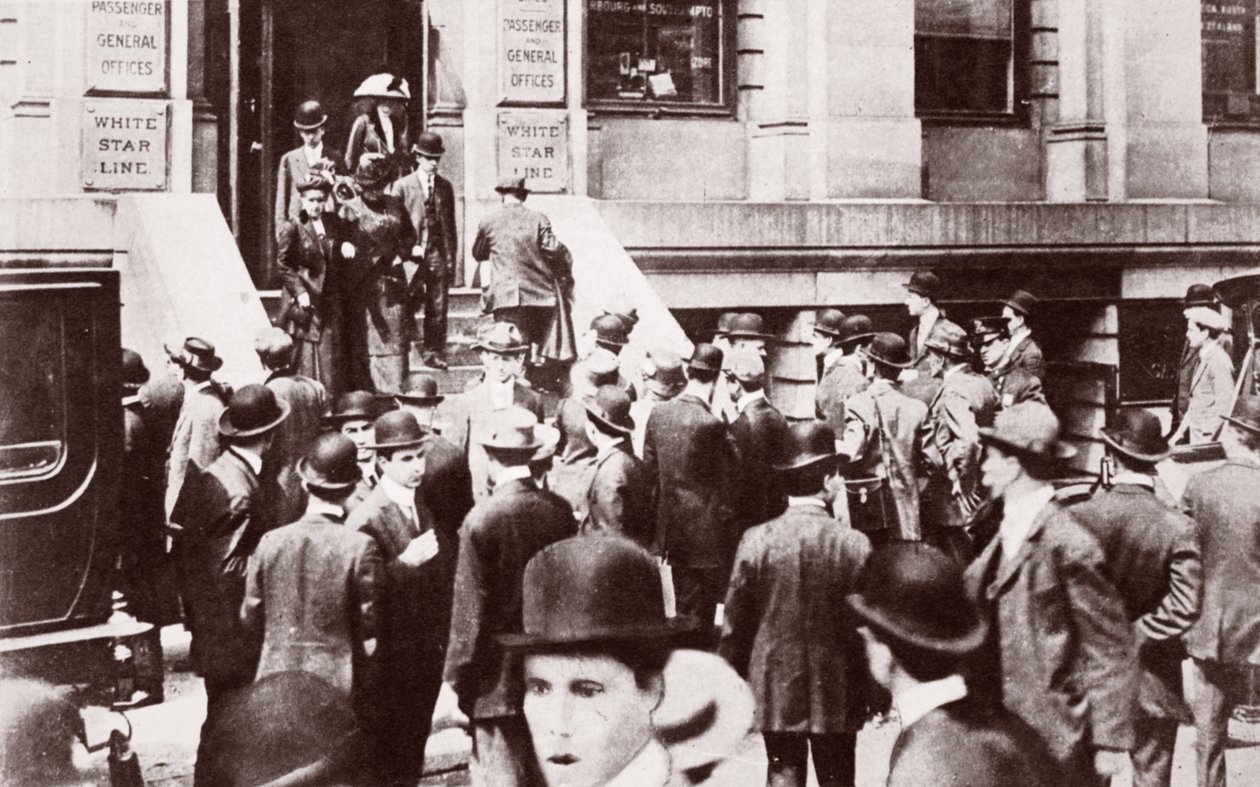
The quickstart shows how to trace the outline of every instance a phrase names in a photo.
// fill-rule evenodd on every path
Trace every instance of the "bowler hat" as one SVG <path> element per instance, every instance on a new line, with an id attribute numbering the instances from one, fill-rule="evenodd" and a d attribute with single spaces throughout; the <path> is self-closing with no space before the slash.
<path id="1" fill-rule="evenodd" d="M 740 313 L 733 318 L 727 331 L 727 336 L 732 339 L 741 338 L 750 338 L 773 339 L 774 336 L 765 332 L 763 318 L 757 313 Z"/>
<path id="2" fill-rule="evenodd" d="M 825 423 L 817 421 L 806 421 L 791 425 L 781 446 L 780 453 L 774 464 L 774 469 L 781 472 L 797 470 L 826 462 L 835 462 L 835 432 Z"/>
<path id="3" fill-rule="evenodd" d="M 1009 338 L 1009 330 L 1004 319 L 999 316 L 990 316 L 972 320 L 972 337 L 977 346 L 982 347 L 998 339 Z"/>
<path id="4" fill-rule="evenodd" d="M 292 125 L 299 130 L 313 130 L 322 126 L 327 122 L 328 116 L 318 101 L 308 100 L 300 104 L 296 109 Z"/>
<path id="5" fill-rule="evenodd" d="M 591 328 L 595 334 L 597 343 L 619 349 L 623 347 L 628 343 L 629 327 L 621 317 L 611 314 L 602 314 L 592 319 Z"/>
<path id="6" fill-rule="evenodd" d="M 296 471 L 301 480 L 310 486 L 335 492 L 340 491 L 347 491 L 355 486 L 362 478 L 362 472 L 357 460 L 357 447 L 350 439 L 337 432 L 330 432 L 319 436 L 310 452 L 297 463 Z"/>
<path id="7" fill-rule="evenodd" d="M 839 344 L 848 344 L 868 338 L 874 335 L 872 322 L 867 316 L 858 314 L 846 317 L 841 323 L 838 336 Z"/>
<path id="8" fill-rule="evenodd" d="M 473 349 L 504 355 L 514 355 L 527 352 L 530 348 L 524 341 L 517 326 L 511 323 L 503 322 L 496 322 L 483 332 L 476 342 L 472 345 Z"/>
<path id="9" fill-rule="evenodd" d="M 639 321 L 637 309 L 627 296 L 623 294 L 614 294 L 607 305 L 602 309 L 603 313 L 620 317 L 626 324 L 629 333 Z"/>
<path id="10" fill-rule="evenodd" d="M 431 406 L 436 405 L 444 401 L 445 397 L 439 393 L 438 383 L 434 377 L 426 374 L 414 376 L 410 381 L 406 391 L 394 394 L 392 398 L 401 403 L 411 404 L 417 406 Z"/>
<path id="11" fill-rule="evenodd" d="M 358 164 L 353 177 L 356 184 L 365 189 L 373 189 L 383 187 L 392 179 L 393 171 L 386 158 L 383 154 L 367 153 L 362 156 Z"/>
<path id="12" fill-rule="evenodd" d="M 598 427 L 603 427 L 603 431 L 624 435 L 630 434 L 634 429 L 635 424 L 631 414 L 631 400 L 625 390 L 613 385 L 605 385 L 598 388 L 593 397 L 587 397 L 582 401 L 588 416 Z"/>
<path id="13" fill-rule="evenodd" d="M 1216 303 L 1216 296 L 1211 286 L 1203 283 L 1197 283 L 1189 285 L 1182 303 L 1183 308 L 1187 308 L 1198 306 L 1215 307 Z"/>
<path id="14" fill-rule="evenodd" d="M 554 428 L 540 423 L 534 413 L 523 408 L 514 406 L 506 409 L 495 411 L 479 435 L 475 436 L 476 442 L 488 450 L 531 453 L 548 443 Z"/>
<path id="15" fill-rule="evenodd" d="M 697 370 L 717 372 L 722 371 L 723 353 L 721 349 L 707 343 L 699 343 L 693 349 L 692 354 L 687 363 L 688 368 Z"/>
<path id="16" fill-rule="evenodd" d="M 222 367 L 223 361 L 217 356 L 214 345 L 207 341 L 196 337 L 187 337 L 181 349 L 173 350 L 168 346 L 164 347 L 171 360 L 183 367 L 212 373 Z"/>
<path id="17" fill-rule="evenodd" d="M 619 376 L 619 364 L 615 355 L 611 352 L 603 348 L 596 348 L 585 358 L 573 366 L 572 377 L 575 386 L 588 392 L 592 392 L 602 386 L 616 383 Z"/>
<path id="18" fill-rule="evenodd" d="M 411 98 L 407 79 L 388 73 L 377 73 L 366 78 L 354 92 L 354 97 L 371 97 L 400 99 L 408 102 Z"/>
<path id="19" fill-rule="evenodd" d="M 287 364 L 293 352 L 294 344 L 292 337 L 285 331 L 276 327 L 268 327 L 259 332 L 255 337 L 254 348 L 256 353 L 264 363 L 281 361 Z"/>
<path id="20" fill-rule="evenodd" d="M 526 185 L 526 178 L 518 176 L 507 176 L 500 179 L 494 190 L 500 193 L 512 193 L 525 194 L 529 191 Z"/>
<path id="21" fill-rule="evenodd" d="M 924 346 L 931 349 L 952 357 L 961 359 L 970 357 L 972 353 L 965 330 L 955 323 L 945 320 L 938 320 L 934 325 Z"/>
<path id="22" fill-rule="evenodd" d="M 373 442 L 367 446 L 373 450 L 391 450 L 414 447 L 424 443 L 429 433 L 419 424 L 414 415 L 404 410 L 394 410 L 379 416 L 373 424 Z"/>
<path id="23" fill-rule="evenodd" d="M 1022 290 L 1015 290 L 1003 304 L 1026 317 L 1031 316 L 1039 301 L 1037 297 L 1026 291 Z"/>
<path id="24" fill-rule="evenodd" d="M 1260 397 L 1249 396 L 1245 398 L 1240 398 L 1236 405 L 1232 414 L 1224 418 L 1232 424 L 1250 432 L 1260 434 Z"/>
<path id="25" fill-rule="evenodd" d="M 1214 309 L 1202 306 L 1187 308 L 1184 313 L 1186 318 L 1189 322 L 1195 323 L 1205 328 L 1220 332 L 1225 332 L 1229 330 L 1229 325 L 1224 316 Z"/>
<path id="26" fill-rule="evenodd" d="M 815 323 L 813 328 L 814 332 L 834 337 L 840 334 L 841 326 L 846 317 L 842 311 L 832 308 L 827 308 L 817 314 Z"/>
<path id="27" fill-rule="evenodd" d="M 725 360 L 726 372 L 740 382 L 745 383 L 763 381 L 765 376 L 765 366 L 760 354 L 756 350 L 746 347 L 736 347 L 728 354 Z"/>
<path id="28" fill-rule="evenodd" d="M 655 557 L 633 542 L 620 537 L 583 535 L 557 541 L 535 554 L 527 563 L 522 582 L 522 632 L 498 635 L 497 639 L 504 648 L 519 651 L 550 650 L 625 641 L 670 640 L 696 628 L 690 618 L 666 618 L 659 569 Z"/>
<path id="29" fill-rule="evenodd" d="M 260 384 L 250 384 L 243 387 L 232 395 L 227 407 L 220 416 L 218 431 L 223 435 L 229 437 L 249 437 L 259 435 L 273 428 L 283 421 L 289 415 L 289 404 L 282 400 L 277 400 L 270 388 Z"/>
<path id="30" fill-rule="evenodd" d="M 686 379 L 681 358 L 675 353 L 666 349 L 656 349 L 648 352 L 641 368 L 646 387 L 658 395 L 667 396 L 685 385 Z"/>
<path id="31" fill-rule="evenodd" d="M 342 394 L 335 401 L 332 410 L 323 417 L 325 421 L 331 423 L 337 423 L 350 420 L 374 420 L 377 414 L 376 399 L 372 393 L 364 391 L 350 391 Z"/>
<path id="32" fill-rule="evenodd" d="M 994 445 L 1006 453 L 1041 461 L 1056 461 L 1069 459 L 1076 455 L 1076 449 L 1059 441 L 1061 423 L 1048 406 L 1035 402 L 1023 402 L 1004 409 L 997 415 L 993 428 L 979 428 L 979 435 L 981 443 Z"/>
<path id="33" fill-rule="evenodd" d="M 332 191 L 333 185 L 329 179 L 312 171 L 301 183 L 297 184 L 296 189 L 300 193 L 316 190 L 327 193 Z"/>
<path id="34" fill-rule="evenodd" d="M 1100 430 L 1101 439 L 1115 451 L 1138 462 L 1154 464 L 1160 462 L 1172 454 L 1168 442 L 1164 439 L 1160 422 L 1157 416 L 1147 410 L 1137 409 L 1125 409 L 1117 412 L 1115 422 L 1111 427 L 1106 427 Z"/>
<path id="35" fill-rule="evenodd" d="M 732 325 L 740 313 L 736 312 L 725 312 L 719 315 L 714 332 L 714 338 L 726 337 L 729 333 Z"/>
<path id="36" fill-rule="evenodd" d="M 149 380 L 150 374 L 140 354 L 128 348 L 122 348 L 121 381 L 125 393 L 134 394 Z"/>
<path id="37" fill-rule="evenodd" d="M 989 625 L 966 594 L 961 566 L 953 559 L 933 547 L 920 543 L 893 543 L 874 551 L 867 562 L 856 592 L 845 597 L 846 604 L 866 624 L 881 636 L 909 646 L 952 656 L 965 656 L 977 650 L 986 641 Z"/>
<path id="38" fill-rule="evenodd" d="M 888 367 L 901 369 L 908 368 L 913 364 L 909 351 L 908 344 L 905 339 L 898 335 L 890 332 L 882 332 L 874 335 L 870 344 L 864 351 L 866 355 L 871 361 Z"/>
<path id="39" fill-rule="evenodd" d="M 439 134 L 429 131 L 425 131 L 420 134 L 412 148 L 413 152 L 419 155 L 430 158 L 440 158 L 445 152 L 443 139 Z"/>
<path id="40" fill-rule="evenodd" d="M 910 280 L 903 286 L 909 291 L 933 300 L 937 298 L 941 289 L 941 281 L 936 274 L 926 271 L 916 271 L 911 276 Z"/>

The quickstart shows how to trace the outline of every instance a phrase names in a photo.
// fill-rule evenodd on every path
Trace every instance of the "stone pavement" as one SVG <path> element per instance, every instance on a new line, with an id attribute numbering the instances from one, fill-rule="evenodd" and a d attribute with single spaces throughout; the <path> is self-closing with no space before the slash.
<path id="1" fill-rule="evenodd" d="M 128 712 L 134 730 L 133 747 L 141 759 L 147 784 L 151 787 L 191 786 L 197 741 L 205 710 L 205 696 L 201 681 L 188 670 L 188 635 L 178 625 L 164 628 L 162 637 L 168 671 L 165 703 Z M 468 736 L 460 729 L 435 731 L 428 748 L 430 775 L 421 782 L 424 787 L 467 785 Z M 858 739 L 858 787 L 879 787 L 886 779 L 889 755 L 899 727 L 895 722 L 864 728 Z M 1230 787 L 1260 787 L 1260 725 L 1246 725 L 1232 720 L 1230 748 L 1227 759 Z M 751 736 L 744 750 L 716 772 L 709 783 L 726 787 L 758 787 L 765 783 L 765 754 L 759 736 Z M 1190 726 L 1180 729 L 1172 787 L 1193 787 L 1196 783 L 1194 763 L 1194 731 Z M 1131 780 L 1127 776 L 1113 781 L 1113 787 L 1129 787 Z"/>

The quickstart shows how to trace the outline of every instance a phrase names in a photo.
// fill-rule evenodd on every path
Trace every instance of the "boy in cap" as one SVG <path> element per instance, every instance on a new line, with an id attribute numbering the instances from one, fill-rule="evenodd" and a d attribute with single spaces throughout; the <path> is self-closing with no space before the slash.
<path id="1" fill-rule="evenodd" d="M 919 520 L 921 472 L 928 408 L 921 401 L 902 393 L 899 374 L 912 364 L 905 339 L 891 333 L 876 334 L 864 353 L 868 362 L 870 384 L 866 389 L 847 399 L 844 405 L 845 428 L 838 441 L 837 452 L 846 463 L 846 490 L 853 487 L 849 509 L 851 525 L 863 532 L 877 545 L 899 540 L 916 541 L 922 538 Z M 868 518 L 865 506 L 870 496 L 892 505 L 876 509 L 881 516 Z"/>
<path id="2" fill-rule="evenodd" d="M 874 680 L 888 690 L 899 712 L 902 729 L 894 745 L 887 783 L 889 787 L 916 787 L 927 784 L 965 784 L 971 787 L 999 787 L 1013 784 L 1046 787 L 1068 784 L 1036 731 L 1009 710 L 978 700 L 965 679 L 975 655 L 984 645 L 990 626 L 964 591 L 961 567 L 942 552 L 923 544 L 893 544 L 876 551 L 869 559 L 858 591 L 846 597 L 847 606 L 859 619 L 868 668 Z"/>
<path id="3" fill-rule="evenodd" d="M 308 100 L 300 104 L 294 114 L 293 125 L 301 139 L 302 145 L 287 152 L 281 157 L 276 180 L 276 193 L 274 209 L 275 227 L 281 227 L 286 221 L 296 221 L 303 207 L 299 185 L 305 183 L 314 171 L 322 170 L 331 173 L 334 168 L 332 160 L 325 154 L 323 142 L 328 116 L 318 101 Z"/>
<path id="4" fill-rule="evenodd" d="M 1191 723 L 1192 717 L 1183 697 L 1181 638 L 1199 617 L 1202 579 L 1198 532 L 1195 522 L 1157 497 L 1156 465 L 1172 454 L 1156 415 L 1146 410 L 1126 409 L 1118 411 L 1115 423 L 1099 433 L 1115 471 L 1110 488 L 1099 490 L 1092 498 L 1070 510 L 1095 537 L 1104 551 L 1106 574 L 1118 590 L 1137 639 L 1139 682 L 1133 710 L 1135 733 L 1133 753 L 1134 784 L 1140 787 L 1168 787 L 1171 780 L 1173 754 L 1179 723 Z"/>
<path id="5" fill-rule="evenodd" d="M 350 512 L 345 527 L 371 536 L 381 554 L 382 566 L 378 591 L 380 627 L 376 676 L 366 701 L 368 728 L 374 741 L 374 762 L 379 778 L 389 784 L 414 784 L 423 772 L 424 752 L 440 682 L 442 651 L 449 612 L 443 607 L 454 547 L 436 527 L 432 513 L 420 502 L 419 491 L 426 469 L 421 446 L 427 436 L 411 414 L 395 410 L 379 416 L 373 424 L 373 441 L 369 446 L 376 455 L 381 474 L 378 483 L 366 499 Z"/>
<path id="6" fill-rule="evenodd" d="M 1022 369 L 1040 380 L 1045 375 L 1045 365 L 1041 350 L 1032 337 L 1028 322 L 1036 308 L 1039 299 L 1024 290 L 1016 290 L 1004 303 L 1001 316 L 1005 322 L 1009 337 L 1009 343 L 1005 353 L 996 368 L 1000 371 L 1017 368 Z"/>
<path id="7" fill-rule="evenodd" d="M 697 344 L 687 364 L 688 384 L 681 395 L 656 407 L 649 416 L 644 443 L 644 463 L 657 488 L 657 550 L 671 563 L 679 613 L 695 616 L 705 631 L 711 631 L 717 606 L 725 591 L 730 565 L 739 536 L 733 508 L 733 486 L 738 472 L 737 451 L 725 425 L 710 410 L 723 363 L 723 353 L 711 344 Z"/>
<path id="8" fill-rule="evenodd" d="M 685 387 L 686 381 L 681 358 L 675 353 L 667 349 L 659 348 L 648 351 L 640 368 L 644 397 L 632 403 L 631 415 L 635 424 L 632 436 L 632 441 L 636 455 L 642 457 L 647 421 L 652 410 L 661 403 L 675 398 Z"/>
<path id="9" fill-rule="evenodd" d="M 1221 346 L 1220 338 L 1229 331 L 1229 324 L 1220 313 L 1206 307 L 1195 307 L 1186 310 L 1187 325 L 1186 336 L 1188 346 L 1197 353 L 1198 364 L 1191 377 L 1188 405 L 1180 426 L 1171 439 L 1174 444 L 1186 439 L 1191 445 L 1215 441 L 1233 403 L 1234 370 L 1232 361 Z"/>
<path id="10" fill-rule="evenodd" d="M 857 731 L 862 723 L 857 683 L 851 678 L 854 628 L 839 621 L 838 611 L 854 588 L 871 549 L 867 537 L 836 521 L 827 510 L 835 495 L 837 467 L 834 433 L 822 423 L 809 422 L 793 425 L 772 463 L 789 500 L 786 511 L 776 518 L 745 531 L 739 545 L 725 602 L 725 615 L 718 651 L 751 685 L 758 704 L 757 729 L 763 734 L 769 762 L 767 784 L 805 786 L 808 749 L 812 749 L 819 785 L 854 785 Z"/>
<path id="11" fill-rule="evenodd" d="M 992 429 L 980 428 L 979 435 L 985 446 L 983 482 L 993 497 L 1003 499 L 1003 513 L 998 535 L 966 571 L 967 594 L 979 604 L 993 631 L 993 663 L 976 664 L 975 675 L 989 675 L 1005 706 L 1040 733 L 1071 785 L 1102 785 L 1125 767 L 1134 739 L 1132 715 L 1136 688 L 1136 657 L 1130 624 L 1120 595 L 1107 577 L 1104 550 L 1073 513 L 1056 500 L 1052 482 L 1074 450 L 1059 441 L 1059 421 L 1047 407 L 1027 402 L 1002 411 Z"/>
<path id="12" fill-rule="evenodd" d="M 345 436 L 329 432 L 320 437 L 307 455 L 301 458 L 296 470 L 309 497 L 304 515 L 294 523 L 266 533 L 249 560 L 241 618 L 246 633 L 254 639 L 261 652 L 256 677 L 297 669 L 317 676 L 357 701 L 365 689 L 367 660 L 375 654 L 377 631 L 377 584 L 380 567 L 380 553 L 372 537 L 345 527 L 345 504 L 361 477 L 354 444 Z"/>
<path id="13" fill-rule="evenodd" d="M 204 470 L 218 457 L 221 449 L 218 425 L 231 391 L 213 379 L 213 373 L 221 368 L 223 361 L 217 355 L 213 344 L 197 337 L 189 337 L 179 349 L 165 348 L 169 358 L 182 369 L 184 392 L 182 403 L 171 440 L 167 467 L 166 512 L 170 513 L 179 495 L 189 464 L 195 465 L 196 469 Z"/>
<path id="14" fill-rule="evenodd" d="M 725 369 L 730 397 L 738 414 L 729 427 L 739 458 L 739 480 L 735 487 L 736 497 L 734 504 L 742 526 L 746 527 L 764 522 L 780 514 L 786 504 L 783 495 L 772 475 L 770 469 L 786 438 L 788 427 L 787 419 L 770 403 L 765 394 L 766 370 L 761 356 L 749 347 L 738 347 L 731 350 Z"/>
<path id="15" fill-rule="evenodd" d="M 527 784 L 535 765 L 520 704 L 519 685 L 512 680 L 515 673 L 495 637 L 522 631 L 522 578 L 529 559 L 546 546 L 576 534 L 577 525 L 570 507 L 562 498 L 538 488 L 528 466 L 537 449 L 548 442 L 546 433 L 555 431 L 541 424 L 531 412 L 514 407 L 494 413 L 475 437 L 484 450 L 493 479 L 493 494 L 475 505 L 461 529 L 454 605 L 444 678 L 472 723 L 473 757 L 471 768 L 475 783 L 508 787 Z"/>
<path id="16" fill-rule="evenodd" d="M 631 401 L 624 391 L 614 385 L 604 385 L 582 401 L 587 414 L 583 422 L 586 437 L 596 450 L 593 471 L 582 510 L 586 513 L 580 528 L 582 533 L 618 534 L 635 541 L 646 548 L 652 545 L 655 535 L 654 500 L 654 485 L 643 464 L 632 452 L 630 437 L 635 425 L 631 412 Z"/>
<path id="17" fill-rule="evenodd" d="M 840 356 L 834 357 L 824 372 L 815 395 L 815 417 L 827 422 L 837 435 L 842 434 L 844 427 L 844 401 L 865 389 L 869 383 L 867 364 L 862 350 L 869 345 L 874 334 L 872 323 L 865 315 L 853 315 L 843 319 L 838 327 L 834 343 Z"/>

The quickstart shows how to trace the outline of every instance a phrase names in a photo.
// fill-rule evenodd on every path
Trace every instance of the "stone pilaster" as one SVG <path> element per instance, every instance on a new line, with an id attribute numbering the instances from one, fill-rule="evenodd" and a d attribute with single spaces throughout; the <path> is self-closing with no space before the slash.
<path id="1" fill-rule="evenodd" d="M 1108 197 L 1108 148 L 1106 114 L 1104 103 L 1104 60 L 1103 7 L 1109 0 L 1060 0 L 1058 26 L 1059 118 L 1048 130 L 1046 153 L 1046 198 L 1051 201 L 1105 201 Z"/>

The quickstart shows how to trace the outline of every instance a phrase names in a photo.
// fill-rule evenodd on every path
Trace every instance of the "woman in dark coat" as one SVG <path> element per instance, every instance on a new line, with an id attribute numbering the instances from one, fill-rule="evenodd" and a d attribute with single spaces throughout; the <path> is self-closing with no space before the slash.
<path id="1" fill-rule="evenodd" d="M 367 101 L 364 111 L 356 117 L 348 136 L 345 164 L 348 171 L 356 172 L 365 153 L 373 153 L 386 156 L 392 170 L 392 180 L 413 171 L 415 164 L 409 153 L 411 141 L 406 110 L 410 97 L 409 87 L 406 80 L 388 73 L 378 73 L 370 76 L 355 90 L 354 97 Z"/>

